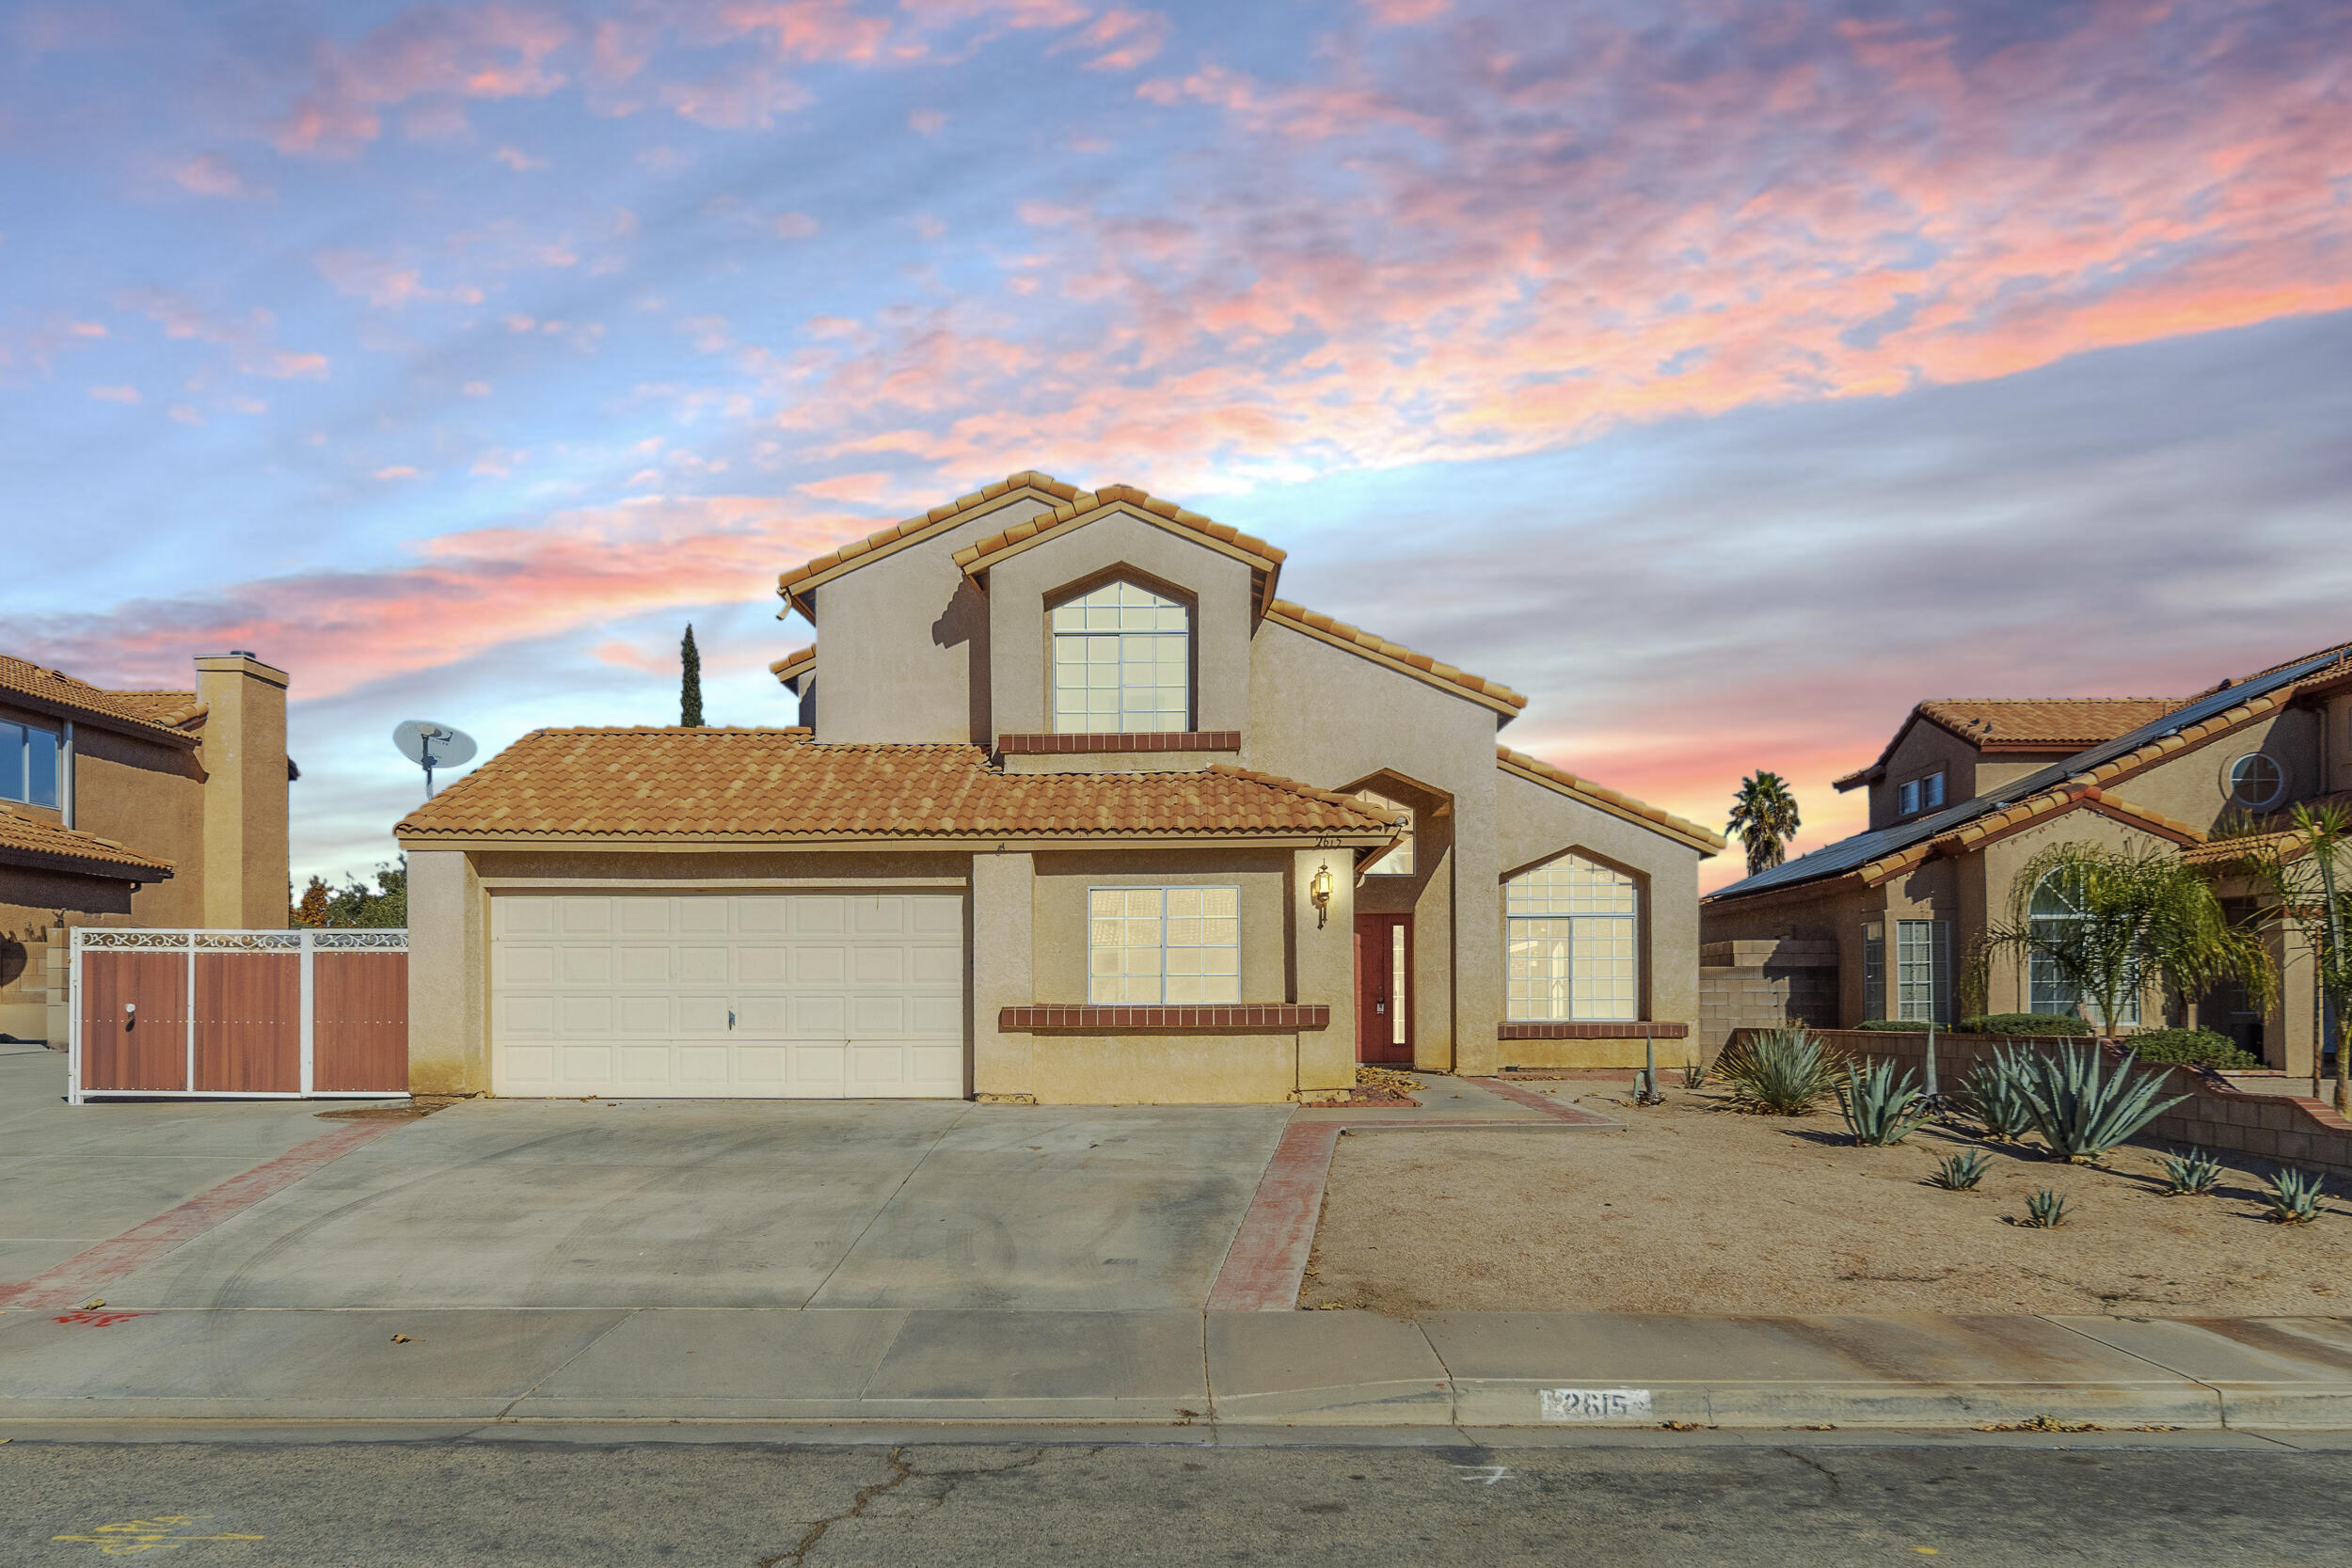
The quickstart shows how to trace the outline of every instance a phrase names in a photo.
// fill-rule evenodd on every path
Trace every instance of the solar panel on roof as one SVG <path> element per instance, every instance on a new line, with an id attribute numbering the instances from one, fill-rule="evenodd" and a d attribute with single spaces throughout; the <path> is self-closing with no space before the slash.
<path id="1" fill-rule="evenodd" d="M 2203 721 L 2250 699 L 2296 682 L 2344 657 L 2341 648 L 2333 648 L 2271 673 L 2217 690 L 2113 739 L 2087 749 L 1994 791 L 1921 818 L 1857 834 L 1734 883 L 1710 895 L 1710 901 L 1749 895 L 1840 875 L 1894 851 L 1933 838 L 1973 819 L 2036 795 L 2075 775 L 2094 769 L 2153 740 Z"/>

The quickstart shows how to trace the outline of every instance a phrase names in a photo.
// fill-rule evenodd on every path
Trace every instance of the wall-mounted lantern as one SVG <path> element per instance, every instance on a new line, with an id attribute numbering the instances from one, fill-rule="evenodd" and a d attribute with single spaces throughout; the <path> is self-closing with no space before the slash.
<path id="1" fill-rule="evenodd" d="M 1317 911 L 1317 923 L 1319 929 L 1326 924 L 1328 905 L 1332 896 L 1334 885 L 1332 874 L 1327 862 L 1321 865 L 1311 880 L 1310 890 L 1311 899 Z"/>

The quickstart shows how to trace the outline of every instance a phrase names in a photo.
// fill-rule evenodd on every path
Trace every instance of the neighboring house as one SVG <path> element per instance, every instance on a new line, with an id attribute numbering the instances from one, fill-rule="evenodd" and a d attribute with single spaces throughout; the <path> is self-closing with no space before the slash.
<path id="1" fill-rule="evenodd" d="M 799 698 L 803 727 L 773 730 L 548 730 L 532 734 L 399 824 L 410 868 L 412 1083 L 420 1089 L 528 1095 L 943 1095 L 1051 1102 L 1280 1101 L 1345 1089 L 1359 1059 L 1484 1074 L 1506 1066 L 1637 1063 L 1652 1032 L 1676 1062 L 1696 1008 L 1697 864 L 1720 837 L 1495 742 L 1526 701 L 1514 691 L 1279 599 L 1280 549 L 1123 485 L 1090 493 L 1026 472 L 784 574 L 782 596 L 818 626 L 821 641 L 772 667 Z"/>
<path id="2" fill-rule="evenodd" d="M 2229 874 L 2242 848 L 2211 840 L 2233 818 L 2280 818 L 2292 804 L 2352 791 L 2352 644 L 2341 644 L 2185 698 L 1938 700 L 1917 705 L 1876 761 L 1836 784 L 1869 790 L 1868 830 L 1722 889 L 1702 903 L 1707 942 L 1749 944 L 1788 939 L 1810 951 L 1834 946 L 1837 977 L 1836 1015 L 1805 1021 L 1844 1027 L 1877 1019 L 1956 1022 L 1964 966 L 1988 917 L 2005 911 L 2018 870 L 2044 846 L 2069 840 L 2180 854 L 2216 875 L 2226 902 L 2243 912 L 2248 890 Z M 2191 1020 L 2229 1034 L 2275 1067 L 2309 1071 L 2316 1010 L 2310 965 L 2280 948 L 2283 996 L 2264 1015 L 2233 986 L 2191 1003 Z M 1986 1011 L 2074 1014 L 2078 1001 L 2046 963 L 2008 963 L 1990 970 Z M 2163 998 L 2149 995 L 2117 1024 L 2157 1024 Z M 2068 909 L 2046 893 L 2033 906 L 2036 919 L 2065 920 Z"/>
<path id="3" fill-rule="evenodd" d="M 0 655 L 0 1034 L 62 1046 L 66 1040 L 65 932 L 83 925 L 280 928 L 287 919 L 288 784 L 295 772 L 286 754 L 286 674 L 244 653 L 196 659 L 196 690 L 109 690 L 23 659 Z"/>

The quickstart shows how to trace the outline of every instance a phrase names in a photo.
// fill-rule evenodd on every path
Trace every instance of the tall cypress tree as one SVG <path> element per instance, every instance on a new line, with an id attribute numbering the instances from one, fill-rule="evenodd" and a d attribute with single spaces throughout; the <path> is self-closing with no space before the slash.
<path id="1" fill-rule="evenodd" d="M 681 646 L 682 675 L 680 724 L 685 727 L 705 727 L 700 680 L 700 660 L 691 623 L 687 626 Z"/>

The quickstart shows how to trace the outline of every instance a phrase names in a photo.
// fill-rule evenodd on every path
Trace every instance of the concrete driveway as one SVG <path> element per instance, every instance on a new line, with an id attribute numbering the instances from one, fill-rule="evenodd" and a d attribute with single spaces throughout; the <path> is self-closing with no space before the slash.
<path id="1" fill-rule="evenodd" d="M 0 1283 L 24 1280 L 232 1177 L 285 1153 L 337 1124 L 317 1120 L 318 1104 L 282 1101 L 146 1101 L 74 1107 L 65 1104 L 68 1056 L 41 1046 L 0 1045 Z"/>
<path id="2" fill-rule="evenodd" d="M 1289 1116 L 1287 1107 L 1027 1108 L 944 1101 L 470 1101 L 392 1130 L 227 1220 L 105 1291 L 110 1307 L 833 1307 L 1136 1311 L 1200 1308 Z M 152 1125 L 120 1114 L 157 1106 L 56 1107 L 93 1133 L 111 1124 L 124 1140 L 154 1136 Z M 161 1107 L 203 1124 L 246 1117 L 246 1106 Z M 344 1124 L 315 1121 L 312 1105 L 294 1112 L 311 1134 Z M 72 1206 L 71 1196 L 50 1192 L 33 1207 Z"/>

